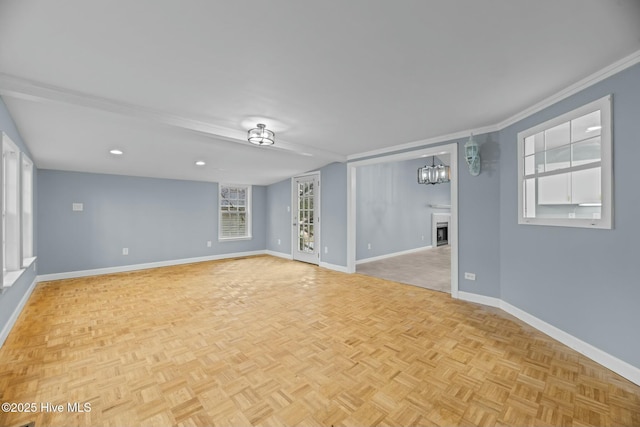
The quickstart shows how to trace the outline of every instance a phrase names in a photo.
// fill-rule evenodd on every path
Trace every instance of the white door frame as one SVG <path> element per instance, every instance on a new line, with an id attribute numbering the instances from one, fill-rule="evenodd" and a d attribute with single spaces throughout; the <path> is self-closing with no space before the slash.
<path id="1" fill-rule="evenodd" d="M 296 231 L 291 233 L 291 251 L 292 259 L 296 261 L 296 256 L 298 241 L 298 229 L 296 216 L 298 211 L 298 199 L 296 181 L 297 179 L 304 178 L 315 177 L 317 181 L 318 185 L 315 191 L 316 198 L 314 206 L 314 249 L 316 255 L 313 261 L 309 260 L 304 260 L 304 262 L 310 262 L 317 265 L 320 265 L 321 244 L 320 240 L 321 234 L 321 224 L 320 220 L 321 206 L 321 175 L 320 171 L 315 171 L 295 176 L 291 178 L 291 194 L 292 198 L 291 205 L 292 206 L 291 213 L 290 222 Z"/>
<path id="2" fill-rule="evenodd" d="M 448 153 L 450 157 L 451 189 L 451 221 L 449 225 L 449 242 L 451 246 L 451 294 L 453 298 L 458 298 L 458 146 L 456 142 L 417 150 L 357 161 L 349 162 L 347 168 L 347 271 L 353 274 L 356 270 L 356 167 L 380 163 L 395 162 Z"/>

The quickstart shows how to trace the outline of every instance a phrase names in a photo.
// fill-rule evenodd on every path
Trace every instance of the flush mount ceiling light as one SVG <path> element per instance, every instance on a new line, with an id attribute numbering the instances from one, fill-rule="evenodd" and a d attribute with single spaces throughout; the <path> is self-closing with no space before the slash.
<path id="1" fill-rule="evenodd" d="M 200 160 L 199 160 L 195 162 L 195 165 L 198 166 L 203 166 L 207 164 L 204 161 Z"/>
<path id="2" fill-rule="evenodd" d="M 248 141 L 256 145 L 273 145 L 275 141 L 275 135 L 273 131 L 268 130 L 264 124 L 257 124 L 257 128 L 252 129 L 248 131 Z"/>
<path id="3" fill-rule="evenodd" d="M 123 151 L 118 149 L 113 149 L 109 151 L 111 155 L 116 155 L 118 156 L 123 154 Z"/>

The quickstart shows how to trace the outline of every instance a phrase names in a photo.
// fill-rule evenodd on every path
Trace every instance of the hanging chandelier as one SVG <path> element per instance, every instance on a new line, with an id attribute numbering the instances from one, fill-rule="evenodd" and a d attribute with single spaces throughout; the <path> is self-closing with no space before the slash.
<path id="1" fill-rule="evenodd" d="M 443 165 L 435 165 L 435 156 L 432 156 L 432 165 L 430 166 L 425 165 L 424 167 L 418 169 L 418 184 L 430 184 L 434 185 L 437 184 L 450 182 L 450 167 Z"/>
<path id="2" fill-rule="evenodd" d="M 264 124 L 257 124 L 257 128 L 252 129 L 248 131 L 248 141 L 256 145 L 273 145 L 275 141 L 275 135 L 273 131 L 268 130 Z"/>

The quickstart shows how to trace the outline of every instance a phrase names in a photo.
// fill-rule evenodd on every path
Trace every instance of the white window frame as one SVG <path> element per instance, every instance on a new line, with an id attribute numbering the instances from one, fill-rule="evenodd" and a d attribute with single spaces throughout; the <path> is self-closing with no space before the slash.
<path id="1" fill-rule="evenodd" d="M 20 177 L 21 179 L 20 150 L 7 135 L 3 133 L 2 138 L 2 161 L 0 167 L 2 202 L 2 265 L 3 269 L 2 282 L 2 287 L 8 287 L 12 285 L 22 272 L 21 206 Z"/>
<path id="2" fill-rule="evenodd" d="M 252 185 L 222 184 L 220 182 L 218 190 L 218 240 L 221 242 L 243 240 L 248 240 L 252 239 Z M 244 236 L 223 236 L 222 229 L 222 192 L 223 188 L 229 188 L 244 189 L 246 194 L 245 207 L 246 231 Z"/>
<path id="3" fill-rule="evenodd" d="M 612 94 L 604 97 L 521 132 L 517 134 L 518 188 L 518 224 L 572 227 L 609 229 L 613 229 L 613 188 L 612 133 Z M 525 217 L 524 201 L 525 157 L 524 142 L 527 137 L 552 128 L 563 123 L 576 119 L 596 110 L 600 110 L 601 114 L 601 206 L 600 218 L 545 218 Z M 569 168 L 562 171 L 570 171 L 573 169 Z"/>
<path id="4" fill-rule="evenodd" d="M 34 235 L 33 231 L 34 215 L 33 189 L 34 171 L 33 162 L 23 153 L 21 155 L 21 192 L 22 236 L 22 267 L 26 269 L 34 259 Z"/>

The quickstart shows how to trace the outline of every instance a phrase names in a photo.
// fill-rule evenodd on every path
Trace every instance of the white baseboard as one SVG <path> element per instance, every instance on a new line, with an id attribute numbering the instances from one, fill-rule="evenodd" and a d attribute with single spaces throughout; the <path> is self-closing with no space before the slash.
<path id="1" fill-rule="evenodd" d="M 267 252 L 265 250 L 232 253 L 190 258 L 130 265 L 112 267 L 68 272 L 39 275 L 37 278 L 37 282 L 56 280 L 93 276 L 134 271 L 162 267 L 225 259 L 259 255 L 263 255 Z"/>
<path id="2" fill-rule="evenodd" d="M 513 305 L 498 298 L 485 296 L 461 291 L 457 294 L 459 299 L 499 308 L 580 353 L 634 383 L 640 386 L 640 368 L 632 365 L 590 344 L 585 342 L 562 330 L 536 317 Z"/>
<path id="3" fill-rule="evenodd" d="M 318 267 L 320 267 L 340 272 L 345 273 L 349 273 L 347 266 L 336 265 L 334 264 L 324 262 L 320 262 Z"/>
<path id="4" fill-rule="evenodd" d="M 267 250 L 266 250 L 265 254 L 273 256 L 290 260 L 294 259 L 293 258 L 291 254 L 284 253 L 275 251 Z"/>
<path id="5" fill-rule="evenodd" d="M 0 348 L 3 345 L 10 332 L 14 325 L 27 302 L 35 287 L 38 282 L 37 278 L 34 278 L 33 282 L 29 286 L 26 293 L 24 295 L 17 306 L 15 308 L 8 321 L 0 332 Z"/>
<path id="6" fill-rule="evenodd" d="M 552 325 L 502 300 L 500 308 L 535 328 L 600 364 L 624 377 L 635 384 L 640 385 L 640 368 L 634 366 L 592 345 L 587 343 Z"/>
<path id="7" fill-rule="evenodd" d="M 498 298 L 481 295 L 462 291 L 459 291 L 457 297 L 463 300 L 480 304 L 495 307 L 500 307 L 502 301 Z"/>
<path id="8" fill-rule="evenodd" d="M 403 255 L 414 253 L 433 248 L 434 247 L 430 245 L 426 246 L 408 250 L 401 251 L 393 253 L 372 257 L 359 260 L 356 260 L 356 265 L 367 263 Z"/>

